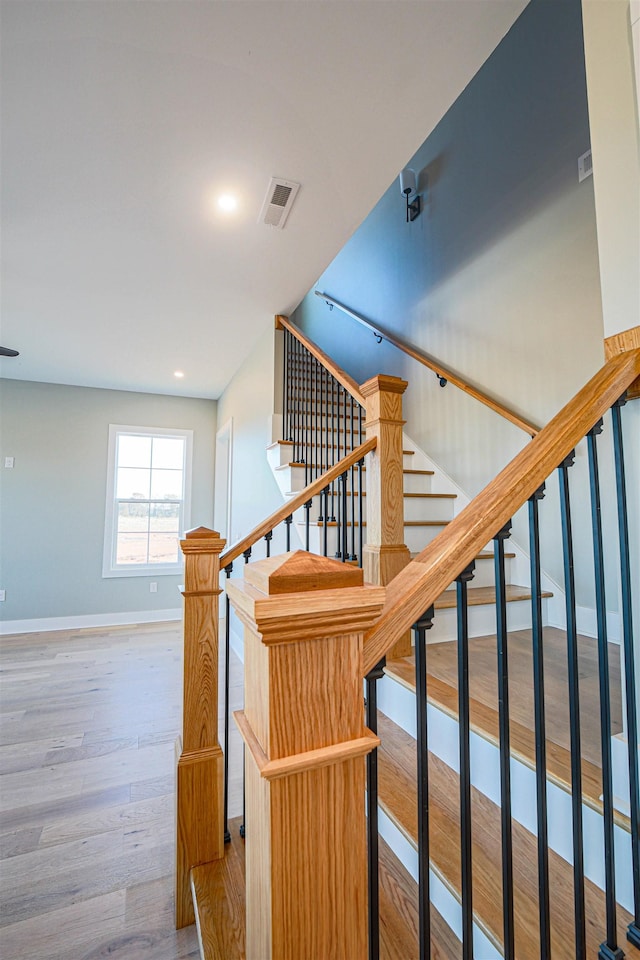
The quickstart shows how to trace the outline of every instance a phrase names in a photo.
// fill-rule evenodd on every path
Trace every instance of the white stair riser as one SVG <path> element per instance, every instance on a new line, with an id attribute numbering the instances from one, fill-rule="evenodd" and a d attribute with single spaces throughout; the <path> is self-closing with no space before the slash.
<path id="1" fill-rule="evenodd" d="M 496 610 L 494 604 L 477 604 L 468 606 L 468 629 L 470 638 L 487 636 L 496 633 Z M 427 633 L 427 642 L 431 644 L 455 639 L 457 635 L 457 612 L 455 608 L 436 609 L 433 626 Z M 507 607 L 507 616 L 508 630 L 513 631 L 527 629 L 531 624 L 531 606 L 529 600 L 508 602 Z M 543 617 L 546 617 L 546 599 L 542 599 Z"/>
<path id="2" fill-rule="evenodd" d="M 403 475 L 403 489 L 405 493 L 427 493 L 432 492 L 432 475 L 424 474 L 409 473 L 405 472 Z M 412 469 L 411 467 L 406 469 Z"/>
<path id="3" fill-rule="evenodd" d="M 419 553 L 439 534 L 445 529 L 446 524 L 435 526 L 417 526 L 415 527 L 405 526 L 405 543 L 411 554 Z"/>
<path id="4" fill-rule="evenodd" d="M 500 759 L 498 746 L 471 731 L 470 740 L 472 784 L 495 804 L 500 806 Z M 571 794 L 548 780 L 547 785 L 549 847 L 572 864 Z M 537 836 L 535 773 L 530 766 L 512 756 L 510 765 L 512 788 L 512 816 L 533 834 Z M 415 694 L 386 675 L 378 684 L 378 708 L 415 739 L 416 733 L 416 709 Z M 455 771 L 459 771 L 459 742 L 457 721 L 433 704 L 429 704 L 427 719 L 429 749 Z M 584 861 L 585 875 L 600 888 L 604 889 L 603 817 L 583 803 L 584 831 Z M 630 833 L 615 825 L 616 899 L 628 911 L 633 912 L 633 901 Z"/>
<path id="5" fill-rule="evenodd" d="M 428 498 L 416 497 L 410 497 L 404 496 L 404 517 L 405 521 L 433 520 L 451 520 L 453 517 L 454 499 L 447 497 L 428 496 Z"/>

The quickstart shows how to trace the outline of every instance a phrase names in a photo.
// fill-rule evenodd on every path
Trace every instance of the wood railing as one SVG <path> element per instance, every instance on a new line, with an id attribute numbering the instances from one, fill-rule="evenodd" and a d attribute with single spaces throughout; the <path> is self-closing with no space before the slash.
<path id="1" fill-rule="evenodd" d="M 223 568 L 234 561 L 262 539 L 267 534 L 273 530 L 299 509 L 303 507 L 315 496 L 319 495 L 326 487 L 376 448 L 378 438 L 372 437 L 366 441 L 325 472 L 322 476 L 313 481 L 257 525 L 251 532 L 231 546 L 220 558 L 220 567 Z"/>
<path id="2" fill-rule="evenodd" d="M 325 301 L 328 305 L 336 307 L 372 332 L 379 341 L 385 340 L 436 374 L 443 387 L 447 382 L 452 384 L 497 413 L 531 436 L 535 436 L 540 428 L 521 416 L 496 399 L 490 396 L 471 384 L 457 373 L 433 357 L 381 327 L 375 325 L 323 292 L 316 290 L 316 295 Z"/>
<path id="3" fill-rule="evenodd" d="M 306 337 L 302 330 L 284 316 L 278 314 L 275 319 L 276 329 L 285 329 L 289 331 L 349 393 L 354 399 L 364 407 L 367 404 L 358 384 L 310 339 Z"/>
<path id="4" fill-rule="evenodd" d="M 549 475 L 640 374 L 640 350 L 634 350 L 611 358 L 586 385 L 549 423 L 420 554 L 405 567 L 388 586 L 385 604 L 379 619 L 365 636 L 364 665 L 365 674 L 388 653 L 396 641 L 442 593 L 494 535 L 532 495 Z"/>

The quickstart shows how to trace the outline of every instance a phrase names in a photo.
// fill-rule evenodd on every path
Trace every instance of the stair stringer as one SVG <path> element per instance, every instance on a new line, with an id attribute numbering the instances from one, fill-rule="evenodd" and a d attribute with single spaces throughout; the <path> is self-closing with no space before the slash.
<path id="1" fill-rule="evenodd" d="M 573 864 L 571 794 L 547 776 L 548 828 L 549 847 L 569 863 Z M 500 807 L 500 754 L 496 745 L 472 730 L 470 734 L 471 784 L 496 805 Z M 512 754 L 510 767 L 512 788 L 512 817 L 537 837 L 536 790 L 535 769 Z M 416 711 L 415 694 L 386 674 L 377 684 L 378 709 L 415 739 L 416 735 Z M 454 771 L 459 772 L 458 721 L 430 702 L 427 709 L 428 748 Z M 583 801 L 582 807 L 584 822 L 584 875 L 601 889 L 605 888 L 603 815 Z M 628 911 L 633 914 L 632 862 L 631 834 L 616 823 L 614 829 L 616 873 L 616 900 Z"/>

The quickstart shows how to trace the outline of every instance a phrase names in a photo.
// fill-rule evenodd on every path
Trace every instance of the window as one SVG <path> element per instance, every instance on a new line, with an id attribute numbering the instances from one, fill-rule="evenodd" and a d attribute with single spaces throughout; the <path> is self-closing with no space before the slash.
<path id="1" fill-rule="evenodd" d="M 103 577 L 159 575 L 181 573 L 183 565 L 178 539 L 190 523 L 189 510 L 191 466 L 192 431 L 134 427 L 111 424 L 109 430 L 109 447 Z"/>

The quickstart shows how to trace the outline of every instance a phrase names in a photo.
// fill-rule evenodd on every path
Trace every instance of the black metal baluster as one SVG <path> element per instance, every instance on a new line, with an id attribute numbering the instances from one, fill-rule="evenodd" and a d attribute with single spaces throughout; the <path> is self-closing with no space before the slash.
<path id="1" fill-rule="evenodd" d="M 312 412 L 311 373 L 312 368 L 310 365 L 311 355 L 305 347 L 304 356 L 305 360 L 304 373 L 303 377 L 304 391 L 305 431 L 305 486 L 309 484 L 312 478 L 311 467 L 311 417 Z"/>
<path id="2" fill-rule="evenodd" d="M 475 563 L 473 562 L 456 578 L 457 606 L 458 705 L 459 718 L 460 796 L 461 864 L 462 932 L 463 960 L 473 960 L 473 915 L 472 892 L 472 834 L 471 801 L 470 740 L 469 671 L 468 660 L 468 623 L 467 584 L 473 577 Z"/>
<path id="3" fill-rule="evenodd" d="M 635 664 L 634 659 L 631 584 L 626 486 L 623 437 L 621 419 L 621 407 L 627 402 L 624 395 L 611 409 L 614 445 L 621 580 L 622 624 L 625 671 L 626 711 L 628 748 L 631 833 L 636 842 L 632 844 L 632 857 L 634 918 L 627 930 L 627 940 L 640 949 L 640 844 L 638 840 L 640 828 L 640 799 L 637 745 L 638 733 L 636 706 Z"/>
<path id="4" fill-rule="evenodd" d="M 289 515 L 284 520 L 286 531 L 286 551 L 290 553 L 291 547 L 291 527 L 293 516 Z"/>
<path id="5" fill-rule="evenodd" d="M 298 366 L 298 341 L 294 338 L 293 349 L 292 371 L 293 375 L 292 393 L 293 409 L 293 441 L 292 458 L 293 462 L 298 462 L 298 403 L 297 388 Z"/>
<path id="6" fill-rule="evenodd" d="M 312 500 L 308 500 L 304 505 L 305 517 L 305 548 L 308 553 L 310 546 L 310 511 L 312 504 Z"/>
<path id="7" fill-rule="evenodd" d="M 271 553 L 271 541 L 273 537 L 273 531 L 268 531 L 264 537 L 266 549 L 266 557 L 270 557 Z"/>
<path id="8" fill-rule="evenodd" d="M 501 802 L 502 871 L 503 929 L 503 948 L 505 960 L 511 960 L 515 957 L 514 938 L 513 877 L 513 853 L 511 807 L 510 749 L 507 620 L 504 541 L 510 537 L 511 525 L 511 520 L 493 537 L 494 552 L 497 629 L 498 701 L 499 713 L 499 735 Z"/>
<path id="9" fill-rule="evenodd" d="M 368 842 L 368 928 L 369 960 L 379 960 L 380 951 L 379 944 L 379 879 L 378 875 L 379 865 L 378 796 L 378 757 L 376 748 L 367 755 L 367 820 Z M 377 695 L 376 682 L 383 677 L 383 670 L 385 663 L 384 658 L 365 676 L 366 716 L 366 725 L 372 733 L 377 734 Z"/>
<path id="10" fill-rule="evenodd" d="M 361 458 L 358 462 L 358 495 L 359 535 L 359 551 L 358 558 L 359 566 L 363 567 L 363 478 L 364 458 Z"/>
<path id="11" fill-rule="evenodd" d="M 344 499 L 344 490 L 343 475 L 340 475 L 338 479 L 338 505 L 337 516 L 336 539 L 336 544 L 335 559 L 344 559 L 341 551 L 343 523 L 343 514 L 342 503 Z"/>
<path id="12" fill-rule="evenodd" d="M 582 798 L 581 745 L 579 699 L 579 664 L 577 639 L 576 606 L 568 470 L 574 463 L 575 454 L 573 450 L 558 468 L 560 491 L 566 606 L 569 702 L 572 794 L 573 858 L 575 945 L 576 958 L 586 958 L 583 833 Z"/>
<path id="13" fill-rule="evenodd" d="M 605 866 L 606 941 L 599 948 L 599 960 L 622 960 L 624 953 L 617 945 L 616 916 L 614 833 L 611 745 L 611 721 L 605 585 L 599 473 L 596 437 L 602 432 L 603 424 L 601 420 L 587 433 L 591 503 L 598 648 L 603 801 L 603 819 Z"/>
<path id="14" fill-rule="evenodd" d="M 228 826 L 229 766 L 229 741 L 230 719 L 229 699 L 230 679 L 230 604 L 229 597 L 225 593 L 225 675 L 224 698 L 224 815 L 224 844 L 230 842 L 231 838 Z M 227 582 L 232 574 L 233 562 L 223 567 Z"/>
<path id="15" fill-rule="evenodd" d="M 336 421 L 336 408 L 335 389 L 337 382 L 333 376 L 331 376 L 331 448 L 329 454 L 329 461 L 333 466 L 335 463 Z M 336 523 L 335 506 L 335 482 L 331 483 L 331 521 Z"/>
<path id="16" fill-rule="evenodd" d="M 328 486 L 323 489 L 321 496 L 321 500 L 324 499 L 324 507 L 323 514 L 324 512 L 323 529 L 323 554 L 326 558 L 328 554 L 328 527 L 327 523 L 328 515 L 328 504 L 329 488 Z"/>
<path id="17" fill-rule="evenodd" d="M 347 524 L 348 520 L 348 508 L 347 487 L 348 473 L 344 472 L 341 476 L 342 486 L 342 512 L 343 516 L 342 535 L 342 541 L 341 550 L 343 562 L 347 562 L 348 558 L 347 542 L 348 534 Z"/>
<path id="18" fill-rule="evenodd" d="M 243 744 L 243 808 L 242 817 L 243 821 L 239 829 L 240 836 L 244 839 L 246 834 L 245 828 L 246 814 L 245 766 L 245 748 Z M 251 546 L 243 552 L 244 561 L 245 565 L 249 563 L 251 556 L 252 550 Z"/>
<path id="19" fill-rule="evenodd" d="M 315 391 L 314 395 L 315 405 L 314 421 L 315 437 L 315 479 L 323 472 L 319 466 L 321 437 L 319 435 L 320 398 L 320 365 L 316 360 L 314 365 L 315 371 Z"/>
<path id="20" fill-rule="evenodd" d="M 351 519 L 351 551 L 348 558 L 353 561 L 357 561 L 358 558 L 356 553 L 355 544 L 356 531 L 355 512 L 356 495 L 355 482 L 355 469 L 352 464 L 350 471 L 351 511 L 350 509 Z"/>
<path id="21" fill-rule="evenodd" d="M 283 416 L 282 435 L 283 439 L 288 439 L 288 340 L 289 330 L 283 329 L 283 371 L 282 394 L 282 408 Z"/>
<path id="22" fill-rule="evenodd" d="M 544 674 L 541 581 L 538 504 L 544 496 L 544 483 L 529 500 L 529 530 L 532 607 L 532 629 L 536 766 L 537 826 L 539 925 L 540 933 L 540 959 L 547 960 L 551 957 L 550 923 L 548 832 L 546 762 L 546 730 L 544 692 Z"/>
<path id="23" fill-rule="evenodd" d="M 417 750 L 418 854 L 419 960 L 429 960 L 431 954 L 430 891 L 429 814 L 428 741 L 427 710 L 426 631 L 433 627 L 434 609 L 432 605 L 413 626 L 415 643 L 416 696 Z"/>
<path id="24" fill-rule="evenodd" d="M 358 560 L 355 548 L 356 527 L 355 520 L 355 498 L 356 494 L 355 485 L 355 470 L 353 465 L 350 470 L 351 496 L 351 548 L 350 559 L 354 561 Z M 354 408 L 355 400 L 351 397 L 350 414 L 350 451 L 354 451 Z"/>
<path id="25" fill-rule="evenodd" d="M 327 373 L 324 367 L 321 367 L 321 382 L 320 405 L 320 437 L 321 449 L 320 460 L 321 474 L 325 472 L 327 468 L 326 463 L 326 445 L 327 441 L 326 436 L 327 425 L 326 410 L 326 401 Z"/>

